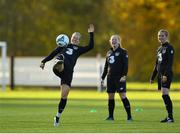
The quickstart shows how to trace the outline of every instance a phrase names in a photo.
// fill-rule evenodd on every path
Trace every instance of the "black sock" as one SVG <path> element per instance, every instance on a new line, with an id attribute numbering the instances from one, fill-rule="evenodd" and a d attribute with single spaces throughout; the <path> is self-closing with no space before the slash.
<path id="1" fill-rule="evenodd" d="M 166 107 L 167 113 L 168 111 L 168 116 L 169 118 L 173 118 L 173 107 L 171 99 L 170 99 L 169 95 L 162 95 L 163 100 Z"/>
<path id="2" fill-rule="evenodd" d="M 115 103 L 114 99 L 109 99 L 108 102 L 108 107 L 109 113 L 109 117 L 113 117 L 114 111 Z"/>
<path id="3" fill-rule="evenodd" d="M 127 115 L 130 119 L 131 117 L 131 109 L 129 101 L 127 98 L 123 98 L 125 99 L 122 99 L 123 104 L 125 109 L 127 113 Z"/>
<path id="4" fill-rule="evenodd" d="M 58 112 L 61 113 L 62 113 L 66 105 L 67 99 L 65 99 L 61 98 L 61 99 L 58 106 Z"/>

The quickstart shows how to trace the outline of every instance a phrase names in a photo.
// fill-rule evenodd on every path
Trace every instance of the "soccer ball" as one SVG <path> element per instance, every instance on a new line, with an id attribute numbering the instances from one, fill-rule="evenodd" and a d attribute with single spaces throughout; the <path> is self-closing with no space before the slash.
<path id="1" fill-rule="evenodd" d="M 66 47 L 69 43 L 69 39 L 67 35 L 65 34 L 61 34 L 57 36 L 56 40 L 56 44 L 61 47 Z"/>

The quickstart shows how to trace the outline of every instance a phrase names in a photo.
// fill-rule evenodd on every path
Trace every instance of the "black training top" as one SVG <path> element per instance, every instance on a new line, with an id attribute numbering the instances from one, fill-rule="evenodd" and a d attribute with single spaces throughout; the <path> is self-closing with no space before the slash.
<path id="1" fill-rule="evenodd" d="M 172 45 L 169 43 L 167 42 L 163 44 L 157 49 L 157 54 L 156 63 L 154 67 L 153 74 L 152 72 L 151 80 L 155 80 L 154 79 L 158 73 L 161 76 L 167 76 L 172 74 L 173 56 L 174 58 L 174 49 Z"/>
<path id="2" fill-rule="evenodd" d="M 104 80 L 107 74 L 108 77 L 119 77 L 119 78 L 123 76 L 126 76 L 128 71 L 128 55 L 126 50 L 122 48 L 118 47 L 115 51 L 111 48 L 107 53 L 104 69 L 103 73 L 101 78 Z"/>
<path id="3" fill-rule="evenodd" d="M 42 60 L 43 63 L 47 63 L 46 62 L 51 60 L 56 56 L 57 56 L 57 60 L 61 53 L 62 54 L 63 54 L 65 58 L 64 60 L 64 64 L 65 70 L 66 68 L 69 72 L 73 72 L 74 68 L 75 65 L 77 60 L 80 55 L 87 52 L 93 48 L 94 46 L 94 42 L 93 33 L 90 33 L 90 37 L 89 44 L 88 46 L 80 46 L 72 44 L 70 44 L 66 47 L 65 48 L 59 47 L 58 47 L 50 53 L 47 57 Z"/>

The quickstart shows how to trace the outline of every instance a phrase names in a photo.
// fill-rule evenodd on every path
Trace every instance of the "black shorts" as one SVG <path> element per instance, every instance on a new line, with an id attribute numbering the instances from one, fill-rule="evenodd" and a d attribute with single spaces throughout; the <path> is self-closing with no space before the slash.
<path id="1" fill-rule="evenodd" d="M 158 76 L 158 90 L 162 90 L 160 89 L 165 88 L 170 89 L 171 84 L 172 80 L 172 76 L 167 76 L 167 81 L 166 82 L 162 82 L 162 80 L 160 76 Z"/>
<path id="2" fill-rule="evenodd" d="M 126 82 L 120 82 L 120 78 L 118 77 L 113 77 L 115 78 L 109 77 L 107 77 L 107 92 L 109 93 L 113 93 L 118 92 L 118 93 L 122 92 L 126 92 Z"/>
<path id="3" fill-rule="evenodd" d="M 61 85 L 64 84 L 65 84 L 71 87 L 71 84 L 73 76 L 73 72 L 71 71 L 69 71 L 65 69 L 61 72 L 57 72 L 59 71 L 53 69 L 54 74 L 60 78 L 61 80 Z"/>

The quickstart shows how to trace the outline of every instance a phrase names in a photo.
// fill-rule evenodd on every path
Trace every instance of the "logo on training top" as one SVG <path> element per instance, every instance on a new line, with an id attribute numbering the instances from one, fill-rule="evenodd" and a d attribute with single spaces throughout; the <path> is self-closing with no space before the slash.
<path id="1" fill-rule="evenodd" d="M 162 52 L 163 54 L 166 53 L 166 48 L 162 49 Z"/>
<path id="2" fill-rule="evenodd" d="M 117 52 L 116 51 L 115 56 L 119 56 L 120 54 L 120 52 Z"/>
<path id="3" fill-rule="evenodd" d="M 112 53 L 112 51 L 109 51 L 107 54 L 108 58 Z"/>
<path id="4" fill-rule="evenodd" d="M 77 46 L 73 46 L 73 49 L 77 50 L 79 48 Z"/>
<path id="5" fill-rule="evenodd" d="M 108 61 L 111 65 L 112 64 L 115 62 L 115 57 L 114 56 L 110 56 L 108 59 Z"/>
<path id="6" fill-rule="evenodd" d="M 171 54 L 175 53 L 173 52 L 175 51 L 171 50 Z"/>

